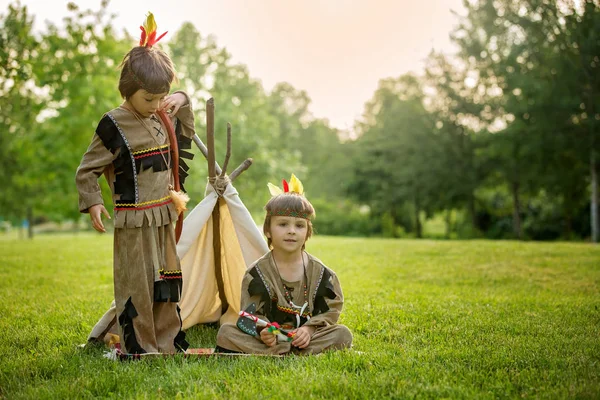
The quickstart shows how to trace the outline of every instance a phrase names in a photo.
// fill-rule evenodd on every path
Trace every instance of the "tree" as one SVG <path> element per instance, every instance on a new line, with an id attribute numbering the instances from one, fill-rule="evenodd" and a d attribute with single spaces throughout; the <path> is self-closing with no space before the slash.
<path id="1" fill-rule="evenodd" d="M 40 123 L 35 131 L 30 134 L 36 146 L 37 161 L 33 170 L 26 176 L 33 181 L 42 179 L 45 184 L 37 188 L 36 208 L 47 216 L 57 220 L 80 218 L 77 206 L 77 193 L 74 189 L 74 175 L 82 155 L 89 144 L 103 113 L 115 107 L 121 101 L 118 89 L 119 72 L 117 67 L 125 53 L 130 49 L 133 40 L 129 37 L 118 39 L 110 22 L 113 16 L 107 14 L 107 3 L 105 0 L 98 11 L 80 10 L 73 2 L 68 5 L 70 15 L 65 18 L 62 30 L 50 22 L 42 39 L 42 50 L 32 63 L 38 83 L 46 92 L 45 106 L 39 118 Z M 108 187 L 104 185 L 105 200 L 110 201 Z"/>
<path id="2" fill-rule="evenodd" d="M 426 110 L 423 104 L 424 95 L 419 81 L 414 75 L 404 75 L 397 79 L 387 79 L 380 81 L 379 88 L 365 107 L 364 120 L 360 127 L 361 135 L 355 144 L 357 158 L 353 166 L 354 178 L 350 190 L 358 200 L 370 204 L 375 215 L 382 216 L 387 215 L 394 224 L 402 224 L 401 205 L 410 204 L 413 214 L 412 221 L 416 237 L 422 237 L 422 230 L 420 216 L 421 212 L 431 212 L 436 185 L 435 175 L 436 167 L 431 168 L 439 158 L 440 150 L 434 135 L 434 119 Z"/>
<path id="3" fill-rule="evenodd" d="M 424 80 L 429 94 L 426 99 L 429 111 L 436 120 L 436 138 L 438 145 L 443 148 L 436 163 L 439 167 L 436 173 L 439 193 L 437 209 L 447 211 L 456 208 L 465 208 L 469 216 L 473 231 L 477 231 L 476 205 L 475 192 L 489 173 L 489 167 L 480 155 L 483 142 L 477 135 L 484 135 L 485 130 L 481 133 L 482 122 L 488 114 L 489 105 L 485 106 L 480 88 L 476 85 L 467 85 L 472 74 L 458 58 L 452 60 L 441 54 L 433 53 L 429 56 Z M 448 234 L 451 228 L 447 226 Z M 481 131 L 476 134 L 475 129 Z M 451 223 L 447 217 L 447 224 Z"/>
<path id="4" fill-rule="evenodd" d="M 529 1 L 500 0 L 495 2 L 479 1 L 464 2 L 469 12 L 452 36 L 460 47 L 460 57 L 476 75 L 477 83 L 485 88 L 485 101 L 492 106 L 490 130 L 496 131 L 488 155 L 498 161 L 498 171 L 509 184 L 513 200 L 513 227 L 517 236 L 522 238 L 521 219 L 523 212 L 521 196 L 534 194 L 540 191 L 561 188 L 562 192 L 556 196 L 563 198 L 566 231 L 570 225 L 570 213 L 574 205 L 572 199 L 578 198 L 581 186 L 569 184 L 582 178 L 577 163 L 573 164 L 571 153 L 582 154 L 576 139 L 571 137 L 566 140 L 557 140 L 561 135 L 572 134 L 574 130 L 566 127 L 573 110 L 572 96 L 567 93 L 577 86 L 571 78 L 576 72 L 567 73 L 561 65 L 565 49 L 576 47 L 565 44 L 565 22 L 561 4 L 539 0 Z M 556 168 L 556 162 L 564 163 L 564 168 Z M 552 173 L 547 173 L 549 164 L 554 168 Z"/>
<path id="5" fill-rule="evenodd" d="M 267 181 L 275 181 L 293 171 L 301 171 L 300 154 L 280 146 L 283 129 L 278 122 L 280 116 L 271 109 L 271 99 L 264 91 L 260 83 L 250 77 L 247 68 L 243 65 L 231 63 L 231 55 L 223 48 L 219 48 L 212 37 L 203 38 L 193 25 L 185 23 L 169 43 L 169 51 L 180 74 L 181 84 L 193 97 L 198 117 L 196 124 L 197 132 L 202 139 L 205 131 L 204 114 L 204 103 L 212 96 L 215 100 L 215 137 L 217 154 L 224 154 L 226 139 L 226 123 L 231 123 L 236 145 L 230 164 L 237 165 L 248 157 L 252 157 L 255 161 L 249 174 L 235 185 L 250 211 L 257 214 L 262 213 L 262 208 L 268 199 Z M 205 188 L 187 184 L 186 188 L 193 199 L 201 199 Z M 206 162 L 200 157 L 196 157 L 192 166 L 199 171 L 206 171 Z"/>
<path id="6" fill-rule="evenodd" d="M 9 5 L 7 15 L 0 15 L 0 133 L 0 178 L 4 187 L 0 195 L 0 218 L 22 219 L 27 216 L 31 219 L 31 198 L 35 190 L 23 177 L 23 173 L 31 170 L 35 160 L 35 153 L 29 140 L 30 133 L 37 128 L 36 117 L 43 106 L 35 79 L 32 62 L 39 54 L 40 44 L 32 32 L 33 18 L 26 7 L 17 2 Z"/>
<path id="7" fill-rule="evenodd" d="M 295 88 L 290 83 L 277 83 L 268 97 L 268 101 L 270 112 L 278 121 L 280 136 L 274 140 L 274 146 L 282 150 L 296 155 L 302 168 L 294 172 L 299 176 L 305 176 L 305 190 L 311 198 L 320 197 L 332 202 L 345 197 L 348 181 L 350 179 L 349 158 L 340 140 L 338 131 L 330 127 L 328 121 L 323 119 L 315 119 L 308 109 L 311 101 L 306 92 Z"/>
<path id="8" fill-rule="evenodd" d="M 572 120 L 575 125 L 581 127 L 589 147 L 590 207 L 590 221 L 592 241 L 597 243 L 600 239 L 600 222 L 598 212 L 598 202 L 599 198 L 598 187 L 598 173 L 600 161 L 600 139 L 598 139 L 598 121 L 600 117 L 600 110 L 598 106 L 600 97 L 600 6 L 597 1 L 585 0 L 579 10 L 573 1 L 567 2 L 567 10 L 564 19 L 561 46 L 561 61 L 565 62 L 568 70 L 576 80 L 576 84 L 571 86 L 572 95 L 580 106 L 578 111 Z"/>

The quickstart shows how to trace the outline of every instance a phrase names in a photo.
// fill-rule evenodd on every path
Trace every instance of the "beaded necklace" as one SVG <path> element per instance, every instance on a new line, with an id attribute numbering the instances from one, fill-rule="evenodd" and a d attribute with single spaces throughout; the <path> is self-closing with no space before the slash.
<path id="1" fill-rule="evenodd" d="M 280 272 L 274 256 L 271 250 L 271 257 L 276 268 L 281 285 L 284 291 L 284 295 L 285 299 L 288 303 L 296 317 L 297 327 L 301 326 L 300 325 L 300 317 L 308 306 L 307 276 L 306 267 L 304 259 L 304 255 L 302 253 L 303 274 L 303 278 L 304 304 L 301 306 L 294 304 L 293 299 L 288 287 L 284 283 Z M 310 316 L 307 316 L 307 319 L 310 319 Z"/>

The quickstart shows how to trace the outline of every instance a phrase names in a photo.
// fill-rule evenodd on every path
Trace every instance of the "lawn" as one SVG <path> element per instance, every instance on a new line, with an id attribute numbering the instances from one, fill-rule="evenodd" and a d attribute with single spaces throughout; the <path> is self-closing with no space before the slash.
<path id="1" fill-rule="evenodd" d="M 580 243 L 522 243 L 518 242 L 398 240 L 316 237 L 306 248 L 338 273 L 347 299 L 341 321 L 354 332 L 354 349 L 315 357 L 262 358 L 258 357 L 220 357 L 185 359 L 181 356 L 132 362 L 116 362 L 103 358 L 103 350 L 78 348 L 112 299 L 112 236 L 86 233 L 77 235 L 41 235 L 31 240 L 0 239 L 0 398 L 284 398 L 495 398 L 600 398 L 600 246 Z M 216 327 L 196 326 L 187 331 L 191 347 L 210 347 L 215 345 Z"/>

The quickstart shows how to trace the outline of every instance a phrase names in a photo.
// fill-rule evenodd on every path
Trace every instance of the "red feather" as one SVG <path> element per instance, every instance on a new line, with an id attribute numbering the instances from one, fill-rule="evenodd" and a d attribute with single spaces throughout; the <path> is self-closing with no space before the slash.
<path id="1" fill-rule="evenodd" d="M 283 191 L 284 192 L 286 193 L 289 192 L 289 187 L 288 182 L 284 179 L 282 179 Z"/>
<path id="2" fill-rule="evenodd" d="M 145 44 L 146 37 L 147 35 L 144 27 L 142 26 L 140 26 L 140 28 L 142 32 L 139 46 L 144 46 Z"/>
<path id="3" fill-rule="evenodd" d="M 157 38 L 155 39 L 153 44 L 155 44 L 163 38 L 168 32 L 169 31 L 166 31 Z"/>
<path id="4" fill-rule="evenodd" d="M 149 33 L 148 40 L 146 46 L 148 47 L 152 47 L 155 43 L 156 31 Z"/>

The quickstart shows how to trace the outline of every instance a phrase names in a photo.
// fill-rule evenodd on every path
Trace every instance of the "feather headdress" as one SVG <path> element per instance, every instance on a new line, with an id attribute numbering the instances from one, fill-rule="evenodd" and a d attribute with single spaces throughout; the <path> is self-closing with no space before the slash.
<path id="1" fill-rule="evenodd" d="M 282 179 L 282 187 L 284 188 L 280 188 L 272 183 L 267 184 L 272 197 L 276 196 L 283 193 L 296 193 L 300 195 L 304 195 L 304 191 L 303 186 L 300 180 L 292 173 L 289 183 L 284 179 Z"/>
<path id="2" fill-rule="evenodd" d="M 160 36 L 156 37 L 157 33 L 157 26 L 154 15 L 149 11 L 143 24 L 140 28 L 142 32 L 139 45 L 141 46 L 150 47 L 154 46 L 155 44 L 167 34 L 167 32 L 162 33 Z"/>

